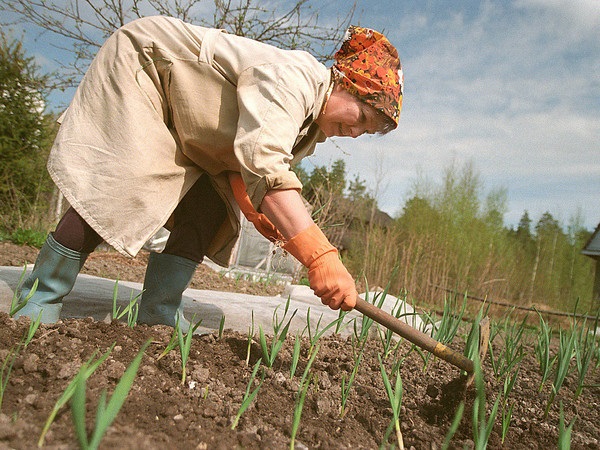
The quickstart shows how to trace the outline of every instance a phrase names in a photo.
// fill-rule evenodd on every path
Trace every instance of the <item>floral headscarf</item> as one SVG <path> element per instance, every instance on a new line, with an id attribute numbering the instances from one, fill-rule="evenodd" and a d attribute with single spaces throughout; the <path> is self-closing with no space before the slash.
<path id="1" fill-rule="evenodd" d="M 347 30 L 342 47 L 336 52 L 333 68 L 334 77 L 348 91 L 392 119 L 397 126 L 402 105 L 403 77 L 400 60 L 396 49 L 383 34 L 368 28 L 352 26 Z"/>

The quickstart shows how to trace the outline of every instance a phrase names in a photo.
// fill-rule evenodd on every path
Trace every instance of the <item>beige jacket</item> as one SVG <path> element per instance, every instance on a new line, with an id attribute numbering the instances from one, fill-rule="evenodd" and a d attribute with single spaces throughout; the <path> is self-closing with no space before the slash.
<path id="1" fill-rule="evenodd" d="M 49 173 L 73 207 L 109 244 L 122 253 L 135 256 L 143 245 L 168 219 L 182 197 L 203 173 L 207 173 L 230 209 L 229 217 L 214 242 L 208 257 L 226 266 L 239 229 L 239 209 L 232 199 L 226 171 L 241 171 L 254 206 L 258 208 L 266 192 L 272 189 L 302 188 L 290 166 L 313 152 L 316 144 L 326 138 L 313 122 L 321 110 L 330 80 L 329 70 L 306 52 L 284 50 L 217 30 L 193 26 L 172 18 L 152 17 L 130 22 L 109 38 L 90 66 L 62 120 L 48 163 Z"/>

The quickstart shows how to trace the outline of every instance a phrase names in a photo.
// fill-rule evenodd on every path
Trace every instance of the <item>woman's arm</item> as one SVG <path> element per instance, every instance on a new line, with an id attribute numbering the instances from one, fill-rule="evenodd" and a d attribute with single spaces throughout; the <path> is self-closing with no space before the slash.
<path id="1" fill-rule="evenodd" d="M 314 224 L 312 219 L 306 208 L 299 192 L 294 189 L 289 189 L 285 190 L 271 190 L 266 193 L 261 204 L 261 210 L 287 240 L 297 235 Z"/>
<path id="2" fill-rule="evenodd" d="M 310 287 L 321 299 L 322 303 L 335 310 L 341 308 L 348 311 L 354 308 L 358 296 L 353 278 L 339 259 L 338 252 L 314 222 L 305 207 L 302 198 L 298 191 L 291 189 L 286 190 L 269 190 L 263 199 L 261 206 L 263 213 L 277 228 L 287 241 L 283 248 L 299 260 L 302 264 L 308 268 L 308 276 Z"/>

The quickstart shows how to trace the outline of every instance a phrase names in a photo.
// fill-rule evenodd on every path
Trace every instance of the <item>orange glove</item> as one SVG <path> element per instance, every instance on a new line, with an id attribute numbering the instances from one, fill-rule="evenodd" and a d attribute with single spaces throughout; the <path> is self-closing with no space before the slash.
<path id="1" fill-rule="evenodd" d="M 261 234 L 272 242 L 281 241 L 281 242 L 286 240 L 268 218 L 263 214 L 256 211 L 252 204 L 248 195 L 247 196 L 246 188 L 240 173 L 232 173 L 229 174 L 229 181 L 233 191 L 234 196 L 242 212 L 248 221 L 250 221 Z"/>
<path id="2" fill-rule="evenodd" d="M 308 268 L 308 275 L 310 287 L 321 300 L 323 304 L 328 305 L 331 309 L 336 310 L 340 308 L 345 311 L 351 311 L 355 306 L 358 295 L 353 278 L 339 259 L 337 251 L 315 223 L 289 240 L 283 247 L 287 251 Z"/>

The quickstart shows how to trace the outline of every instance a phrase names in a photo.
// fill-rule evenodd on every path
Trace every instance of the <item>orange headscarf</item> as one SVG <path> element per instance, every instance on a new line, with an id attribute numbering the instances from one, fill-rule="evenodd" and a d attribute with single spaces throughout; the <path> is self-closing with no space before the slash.
<path id="1" fill-rule="evenodd" d="M 397 126 L 402 105 L 403 77 L 400 60 L 396 49 L 383 34 L 367 28 L 352 26 L 347 31 L 341 48 L 336 52 L 333 68 L 334 76 L 341 85 L 348 91 L 392 119 Z"/>

